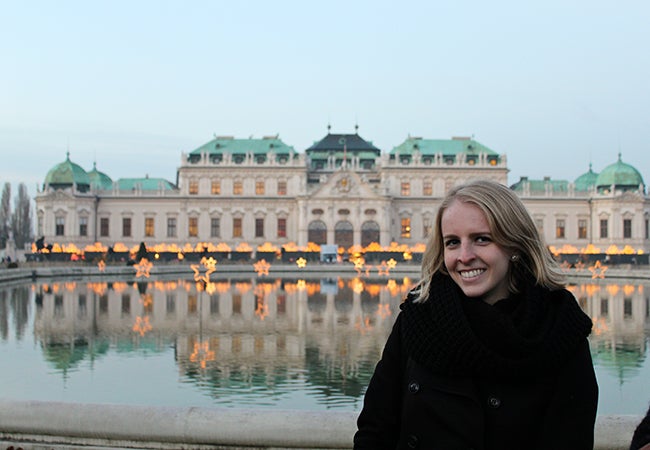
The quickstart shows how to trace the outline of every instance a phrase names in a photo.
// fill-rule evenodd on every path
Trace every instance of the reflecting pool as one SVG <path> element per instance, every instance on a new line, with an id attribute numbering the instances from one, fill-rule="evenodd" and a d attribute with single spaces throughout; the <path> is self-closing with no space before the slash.
<path id="1" fill-rule="evenodd" d="M 192 279 L 116 279 L 109 281 L 51 280 L 0 287 L 0 351 L 3 369 L 0 373 L 0 397 L 12 399 L 185 406 L 254 407 L 267 408 L 356 411 L 360 409 L 365 389 L 403 298 L 414 282 L 409 278 L 340 276 L 320 278 L 316 275 L 301 278 L 240 275 L 219 278 L 215 273 L 209 282 L 197 282 Z M 648 282 L 635 280 L 576 280 L 570 287 L 595 324 L 590 340 L 600 386 L 599 414 L 642 414 L 650 401 L 648 347 L 650 332 Z"/>

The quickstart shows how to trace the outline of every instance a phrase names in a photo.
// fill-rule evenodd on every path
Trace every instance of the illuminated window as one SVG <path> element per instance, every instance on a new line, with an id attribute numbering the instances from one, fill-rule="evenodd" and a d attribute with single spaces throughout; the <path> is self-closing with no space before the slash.
<path id="1" fill-rule="evenodd" d="M 607 238 L 608 236 L 608 220 L 606 219 L 601 219 L 600 222 L 600 237 L 603 238 Z"/>
<path id="2" fill-rule="evenodd" d="M 623 222 L 623 238 L 624 238 L 628 239 L 632 237 L 632 220 L 630 219 L 624 219 Z"/>
<path id="3" fill-rule="evenodd" d="M 198 235 L 198 218 L 196 217 L 191 217 L 189 218 L 188 227 L 188 233 L 190 237 L 197 237 Z"/>
<path id="4" fill-rule="evenodd" d="M 145 220 L 145 236 L 148 237 L 153 237 L 154 235 L 154 218 L 152 217 L 146 217 Z"/>
<path id="5" fill-rule="evenodd" d="M 277 227 L 277 237 L 280 238 L 286 238 L 287 236 L 286 226 L 287 224 L 286 218 L 278 218 Z"/>
<path id="6" fill-rule="evenodd" d="M 189 194 L 192 195 L 197 195 L 198 193 L 198 181 L 196 180 L 190 180 L 189 185 Z"/>
<path id="7" fill-rule="evenodd" d="M 282 196 L 288 195 L 287 194 L 287 182 L 284 180 L 279 180 L 278 182 L 277 191 L 277 195 Z"/>
<path id="8" fill-rule="evenodd" d="M 409 218 L 402 218 L 401 221 L 401 232 L 400 234 L 402 238 L 410 238 L 411 236 L 411 219 Z"/>
<path id="9" fill-rule="evenodd" d="M 579 219 L 581 220 L 578 220 L 578 238 L 581 239 L 586 239 L 587 237 L 587 220 L 583 219 Z"/>
<path id="10" fill-rule="evenodd" d="M 100 221 L 100 236 L 105 237 L 109 236 L 109 219 L 107 218 L 101 218 Z"/>
<path id="11" fill-rule="evenodd" d="M 125 237 L 130 237 L 132 231 L 131 227 L 132 223 L 131 222 L 131 218 L 127 217 L 126 217 L 122 219 L 122 236 Z"/>
<path id="12" fill-rule="evenodd" d="M 410 196 L 410 182 L 401 182 L 401 195 L 404 196 Z"/>
<path id="13" fill-rule="evenodd" d="M 256 195 L 264 195 L 265 193 L 265 184 L 263 180 L 257 180 L 255 186 L 255 191 Z"/>
<path id="14" fill-rule="evenodd" d="M 211 237 L 219 237 L 220 235 L 220 218 L 216 217 L 212 217 L 214 218 L 211 218 L 211 228 L 210 226 L 211 233 Z"/>
<path id="15" fill-rule="evenodd" d="M 176 237 L 177 231 L 177 223 L 176 218 L 170 217 L 171 218 L 167 218 L 167 237 Z"/>
<path id="16" fill-rule="evenodd" d="M 58 236 L 62 236 L 64 235 L 65 225 L 65 218 L 60 216 L 55 218 L 55 235 Z"/>
<path id="17" fill-rule="evenodd" d="M 264 218 L 256 218 L 255 221 L 255 237 L 263 237 L 264 235 Z"/>
<path id="18" fill-rule="evenodd" d="M 87 236 L 88 232 L 88 218 L 86 217 L 80 217 L 79 220 L 79 235 L 82 236 Z"/>
<path id="19" fill-rule="evenodd" d="M 233 218 L 233 237 L 236 238 L 242 237 L 242 219 L 240 218 Z"/>
<path id="20" fill-rule="evenodd" d="M 211 185 L 211 193 L 214 195 L 220 195 L 221 193 L 221 185 L 219 180 L 212 180 Z"/>
<path id="21" fill-rule="evenodd" d="M 557 219 L 556 222 L 556 238 L 565 238 L 565 220 L 563 219 Z"/>
<path id="22" fill-rule="evenodd" d="M 429 180 L 425 180 L 423 184 L 423 195 L 426 196 L 431 196 L 433 193 L 433 186 L 431 181 Z"/>
<path id="23" fill-rule="evenodd" d="M 243 193 L 243 183 L 241 180 L 237 180 L 233 182 L 233 194 L 236 195 L 242 195 Z"/>

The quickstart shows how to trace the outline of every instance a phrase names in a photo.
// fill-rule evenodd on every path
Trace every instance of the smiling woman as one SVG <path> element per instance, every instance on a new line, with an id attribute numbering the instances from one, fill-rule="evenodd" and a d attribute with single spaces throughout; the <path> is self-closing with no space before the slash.
<path id="1" fill-rule="evenodd" d="M 434 230 L 423 257 L 422 279 L 404 302 L 367 390 L 354 441 L 355 449 L 400 448 L 565 449 L 593 449 L 598 389 L 587 338 L 592 328 L 592 321 L 581 309 L 573 295 L 563 287 L 563 278 L 523 204 L 509 188 L 491 181 L 476 181 L 453 188 L 444 199 L 438 211 Z"/>

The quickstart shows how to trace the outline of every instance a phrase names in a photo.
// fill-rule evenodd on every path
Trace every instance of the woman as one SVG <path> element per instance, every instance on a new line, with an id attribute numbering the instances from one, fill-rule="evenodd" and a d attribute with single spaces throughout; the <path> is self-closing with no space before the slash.
<path id="1" fill-rule="evenodd" d="M 437 213 L 434 232 L 423 256 L 422 279 L 404 302 L 367 390 L 354 439 L 355 449 L 553 449 L 592 449 L 598 390 L 587 338 L 592 328 L 591 320 L 583 313 L 572 294 L 564 289 L 562 274 L 546 247 L 524 205 L 509 188 L 490 181 L 477 181 L 453 188 L 443 201 Z"/>

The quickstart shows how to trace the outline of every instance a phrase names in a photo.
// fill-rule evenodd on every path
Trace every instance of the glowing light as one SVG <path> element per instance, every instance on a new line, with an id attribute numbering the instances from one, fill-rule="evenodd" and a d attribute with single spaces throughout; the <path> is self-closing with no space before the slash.
<path id="1" fill-rule="evenodd" d="M 205 369 L 208 361 L 213 361 L 216 359 L 216 355 L 215 351 L 211 350 L 208 341 L 204 341 L 202 342 L 195 342 L 193 350 L 189 358 L 192 363 L 199 363 L 201 369 Z"/>
<path id="2" fill-rule="evenodd" d="M 136 272 L 135 277 L 138 278 L 143 276 L 147 278 L 151 277 L 150 276 L 150 271 L 153 266 L 154 265 L 145 258 L 142 258 L 139 263 L 133 266 L 136 270 Z"/>
<path id="3" fill-rule="evenodd" d="M 592 279 L 600 278 L 603 279 L 605 278 L 605 272 L 607 271 L 608 267 L 609 266 L 603 266 L 600 261 L 596 261 L 595 265 L 594 266 L 590 266 L 589 269 L 591 271 L 592 275 Z"/>
<path id="4" fill-rule="evenodd" d="M 296 265 L 297 263 L 298 268 L 302 268 L 306 267 L 307 263 L 307 261 L 305 258 L 301 257 L 296 260 Z"/>
<path id="5" fill-rule="evenodd" d="M 150 322 L 149 316 L 145 316 L 143 317 L 137 316 L 135 323 L 132 328 L 134 332 L 140 333 L 140 336 L 144 336 L 147 332 L 152 330 L 152 326 Z"/>
<path id="6" fill-rule="evenodd" d="M 388 260 L 386 264 L 390 270 L 396 267 L 397 265 L 397 261 L 394 259 L 392 258 Z"/>
<path id="7" fill-rule="evenodd" d="M 304 291 L 306 288 L 306 281 L 303 279 L 299 279 L 301 280 L 298 280 L 296 285 L 298 290 L 300 291 Z"/>
<path id="8" fill-rule="evenodd" d="M 98 268 L 99 272 L 104 272 L 106 267 L 106 262 L 105 264 L 104 260 L 100 260 L 98 263 Z"/>
<path id="9" fill-rule="evenodd" d="M 579 261 L 575 263 L 574 267 L 577 273 L 578 272 L 582 272 L 585 268 L 586 266 L 584 262 L 580 261 Z"/>
<path id="10" fill-rule="evenodd" d="M 253 264 L 254 269 L 256 273 L 260 276 L 269 275 L 269 270 L 271 266 L 265 259 L 261 259 L 261 260 Z"/>
<path id="11" fill-rule="evenodd" d="M 216 267 L 217 261 L 212 257 L 207 258 L 203 256 L 199 265 L 195 264 L 190 265 L 190 266 L 194 272 L 194 281 L 199 282 L 209 283 L 211 273 L 216 272 Z M 206 270 L 204 274 L 200 274 L 200 267 L 203 266 Z"/>
<path id="12" fill-rule="evenodd" d="M 358 294 L 362 293 L 364 290 L 364 283 L 358 278 L 354 278 L 351 282 L 353 291 Z"/>
<path id="13" fill-rule="evenodd" d="M 269 307 L 266 301 L 265 297 L 261 296 L 257 298 L 257 306 L 255 311 L 255 315 L 259 317 L 261 321 L 264 321 L 265 319 L 269 314 Z"/>

